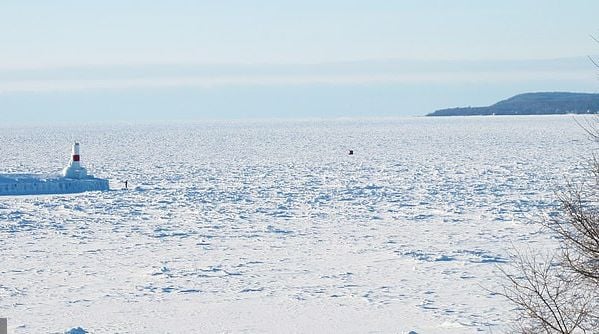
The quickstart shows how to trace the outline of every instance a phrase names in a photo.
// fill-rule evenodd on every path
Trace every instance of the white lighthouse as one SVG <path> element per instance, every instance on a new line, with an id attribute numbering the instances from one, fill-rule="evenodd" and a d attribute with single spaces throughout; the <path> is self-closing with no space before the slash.
<path id="1" fill-rule="evenodd" d="M 92 175 L 88 174 L 86 169 L 81 166 L 80 157 L 80 147 L 78 142 L 73 144 L 71 158 L 69 164 L 62 170 L 62 175 L 44 174 L 0 174 L 0 196 L 51 194 L 56 194 L 79 193 L 89 191 L 109 191 L 109 180 L 106 179 L 96 178 Z"/>
<path id="2" fill-rule="evenodd" d="M 88 177 L 87 172 L 85 168 L 81 166 L 80 159 L 80 145 L 76 141 L 72 148 L 72 154 L 71 159 L 68 166 L 64 168 L 62 173 L 64 177 L 68 178 L 77 179 L 83 179 Z"/>

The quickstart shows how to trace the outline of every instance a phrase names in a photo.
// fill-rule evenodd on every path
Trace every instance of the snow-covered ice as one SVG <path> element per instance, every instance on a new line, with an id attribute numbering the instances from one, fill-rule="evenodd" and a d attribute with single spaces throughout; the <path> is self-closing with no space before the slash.
<path id="1" fill-rule="evenodd" d="M 238 332 L 450 333 L 501 332 L 512 318 L 511 305 L 491 291 L 499 286 L 497 265 L 508 262 L 511 246 L 550 249 L 557 245 L 535 222 L 556 209 L 554 190 L 567 178 L 582 175 L 584 158 L 593 148 L 571 116 L 531 117 L 411 118 L 376 120 L 181 123 L 140 125 L 124 124 L 53 127 L 0 127 L 0 165 L 6 172 L 61 170 L 65 155 L 59 143 L 76 137 L 85 143 L 86 163 L 100 177 L 110 179 L 112 189 L 121 189 L 126 179 L 131 189 L 68 195 L 0 197 L 0 316 L 9 317 L 9 330 L 15 333 L 51 332 L 58 333 L 80 328 L 91 333 L 118 332 Z"/>

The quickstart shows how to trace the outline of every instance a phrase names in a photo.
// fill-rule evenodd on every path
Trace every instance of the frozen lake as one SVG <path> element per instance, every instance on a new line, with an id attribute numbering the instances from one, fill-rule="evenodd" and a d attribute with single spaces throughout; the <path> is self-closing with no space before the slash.
<path id="1" fill-rule="evenodd" d="M 8 317 L 9 333 L 62 332 L 79 326 L 91 332 L 259 332 L 454 333 L 500 333 L 511 319 L 511 305 L 491 292 L 498 284 L 497 265 L 508 261 L 508 249 L 526 245 L 536 249 L 550 249 L 556 245 L 534 222 L 555 208 L 554 190 L 568 178 L 582 175 L 585 156 L 594 148 L 572 116 L 524 117 L 410 118 L 371 120 L 180 123 L 29 127 L 0 125 L 0 173 L 44 173 L 60 171 L 65 166 L 72 141 L 82 142 L 82 162 L 95 176 L 110 179 L 112 191 L 64 195 L 0 197 L 0 317 Z M 121 190 L 126 179 L 130 190 Z"/>

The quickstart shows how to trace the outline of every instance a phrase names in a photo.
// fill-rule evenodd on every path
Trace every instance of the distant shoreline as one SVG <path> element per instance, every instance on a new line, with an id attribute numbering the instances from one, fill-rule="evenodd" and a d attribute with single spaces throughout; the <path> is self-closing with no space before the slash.
<path id="1" fill-rule="evenodd" d="M 508 115 L 512 116 L 525 115 L 536 115 L 599 114 L 599 94 L 587 93 L 555 92 L 537 92 L 520 94 L 498 102 L 490 106 L 480 107 L 463 107 L 440 109 L 426 115 L 427 116 L 497 116 Z"/>

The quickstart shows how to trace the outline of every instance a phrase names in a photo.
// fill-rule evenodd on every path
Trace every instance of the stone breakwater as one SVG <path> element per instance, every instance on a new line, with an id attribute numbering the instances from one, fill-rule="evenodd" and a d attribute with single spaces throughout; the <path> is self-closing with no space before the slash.
<path id="1" fill-rule="evenodd" d="M 83 179 L 74 179 L 57 176 L 50 176 L 26 174 L 6 174 L 0 176 L 0 195 L 24 195 L 47 194 L 57 194 L 78 193 L 88 191 L 102 191 L 109 190 L 109 182 L 105 179 L 96 178 L 91 176 Z"/>

